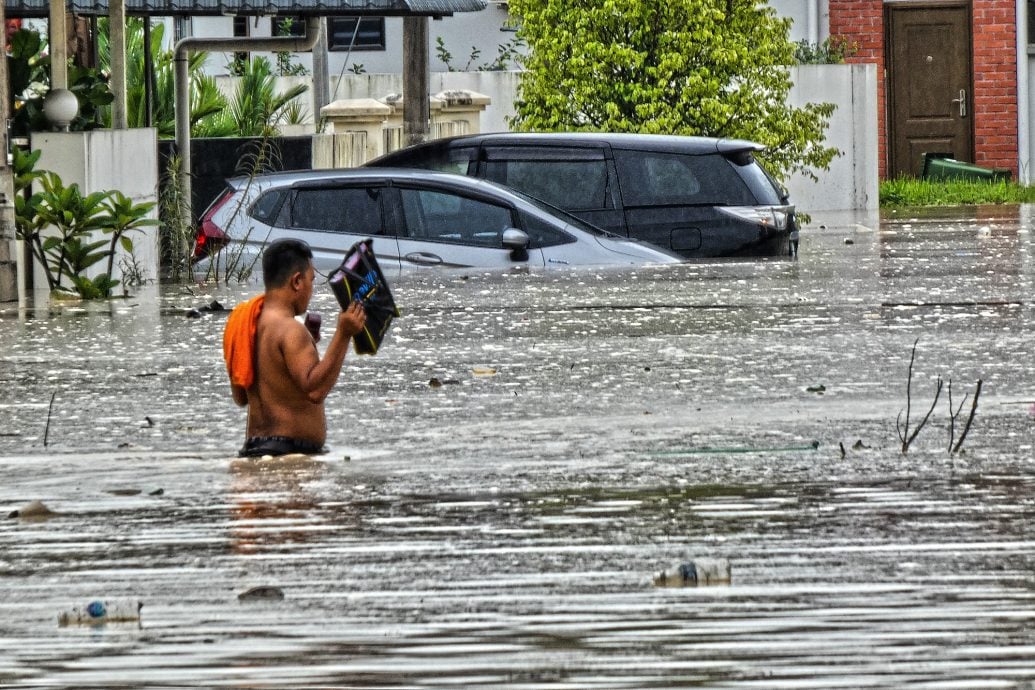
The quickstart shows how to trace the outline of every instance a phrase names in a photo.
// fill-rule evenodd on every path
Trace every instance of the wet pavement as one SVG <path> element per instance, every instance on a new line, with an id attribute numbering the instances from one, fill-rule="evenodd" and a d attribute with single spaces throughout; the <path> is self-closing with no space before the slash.
<path id="1" fill-rule="evenodd" d="M 133 298 L 95 305 L 0 311 L 0 686 L 7 688 L 418 688 L 1035 688 L 1035 386 L 1032 207 L 1014 205 L 935 214 L 821 215 L 803 234 L 799 260 L 719 261 L 671 267 L 541 274 L 412 274 L 393 285 L 403 312 L 378 356 L 351 358 L 328 404 L 330 454 L 280 463 L 234 460 L 245 418 L 230 400 L 219 348 L 225 312 L 183 315 L 216 299 L 230 307 L 257 287 L 148 288 Z M 730 585 L 660 589 L 651 583 L 656 572 L 699 557 L 730 559 Z M 60 612 L 102 598 L 143 602 L 139 623 L 58 627 Z M 946 385 L 928 423 L 903 455 L 896 422 L 909 400 L 911 431 L 930 408 L 938 375 Z M 960 453 L 947 452 L 962 432 L 978 379 L 983 381 L 978 410 Z M 6 517 L 36 499 L 58 513 L 44 520 Z M 241 601 L 239 595 L 256 586 L 277 587 L 284 597 Z M 318 291 L 312 307 L 328 316 L 334 304 L 329 291 Z M 906 386 L 913 342 L 917 345 L 910 397 Z"/>

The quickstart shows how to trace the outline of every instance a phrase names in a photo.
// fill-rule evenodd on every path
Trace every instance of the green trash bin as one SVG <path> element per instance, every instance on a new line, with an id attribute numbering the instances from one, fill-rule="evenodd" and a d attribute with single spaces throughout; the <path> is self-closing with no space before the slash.
<path id="1" fill-rule="evenodd" d="M 948 180 L 953 179 L 971 181 L 986 181 L 990 182 L 1009 181 L 1012 175 L 1010 170 L 985 168 L 969 163 L 956 160 L 946 154 L 926 153 L 924 159 L 922 179 L 929 180 Z"/>

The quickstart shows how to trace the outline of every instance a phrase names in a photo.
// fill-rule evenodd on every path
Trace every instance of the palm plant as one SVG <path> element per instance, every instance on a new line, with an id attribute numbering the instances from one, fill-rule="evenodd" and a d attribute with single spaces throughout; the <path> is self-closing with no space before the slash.
<path id="1" fill-rule="evenodd" d="M 276 80 L 270 63 L 265 57 L 255 57 L 238 81 L 232 97 L 225 108 L 209 120 L 200 124 L 197 129 L 199 136 L 276 136 L 277 124 L 293 100 L 308 90 L 307 85 L 298 85 L 278 94 L 276 87 Z"/>
<path id="2" fill-rule="evenodd" d="M 164 25 L 158 24 L 152 28 L 150 39 L 154 78 L 154 92 L 152 96 L 152 125 L 157 129 L 159 138 L 171 138 L 175 136 L 175 100 L 174 55 L 173 50 L 162 50 Z M 127 114 L 130 127 L 144 127 L 147 122 L 145 88 L 146 66 L 144 60 L 144 39 L 143 22 L 147 18 L 131 18 L 127 20 L 126 35 L 127 75 Z M 197 52 L 190 55 L 188 65 L 190 84 L 190 120 L 192 132 L 196 137 L 199 123 L 222 111 L 226 104 L 213 78 L 205 75 L 202 70 L 208 53 Z M 99 29 L 98 52 L 102 69 L 110 70 L 108 19 L 98 21 Z"/>

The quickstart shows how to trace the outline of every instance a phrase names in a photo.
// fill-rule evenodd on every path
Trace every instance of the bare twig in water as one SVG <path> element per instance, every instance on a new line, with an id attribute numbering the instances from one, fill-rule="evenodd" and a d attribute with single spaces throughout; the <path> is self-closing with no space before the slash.
<path id="1" fill-rule="evenodd" d="M 48 413 L 46 423 L 43 444 L 46 448 L 48 444 L 49 430 L 53 406 L 56 395 L 56 389 L 52 394 L 48 408 Z"/>
<path id="2" fill-rule="evenodd" d="M 907 400 L 905 412 L 905 419 L 903 424 L 901 411 L 896 421 L 896 425 L 899 437 L 902 444 L 901 451 L 905 455 L 908 451 L 909 447 L 920 431 L 927 423 L 936 405 L 943 387 L 943 381 L 939 374 L 936 380 L 934 399 L 930 409 L 912 432 L 909 432 L 911 407 L 911 388 L 916 349 L 919 339 L 918 337 L 914 342 L 912 350 L 907 379 Z"/>
<path id="3" fill-rule="evenodd" d="M 969 394 L 964 397 L 963 401 L 960 402 L 959 406 L 954 409 L 953 405 L 952 388 L 952 381 L 950 377 L 948 384 L 948 396 L 949 418 L 949 430 L 948 435 L 949 437 L 948 450 L 951 454 L 955 438 L 955 427 L 958 416 L 969 395 Z"/>
<path id="4" fill-rule="evenodd" d="M 903 452 L 906 452 L 906 434 L 908 434 L 911 405 L 911 389 L 912 373 L 915 357 L 915 353 L 919 338 L 914 341 L 910 362 L 908 367 L 907 384 L 907 399 L 905 411 L 905 420 L 903 426 L 902 419 L 902 412 L 900 412 L 896 421 L 896 426 L 899 437 L 903 445 Z"/>
<path id="5" fill-rule="evenodd" d="M 972 424 L 974 417 L 975 417 L 978 404 L 978 400 L 982 389 L 983 382 L 980 378 L 977 382 L 970 412 L 962 433 L 954 448 L 953 447 L 951 453 L 958 453 L 960 450 Z"/>

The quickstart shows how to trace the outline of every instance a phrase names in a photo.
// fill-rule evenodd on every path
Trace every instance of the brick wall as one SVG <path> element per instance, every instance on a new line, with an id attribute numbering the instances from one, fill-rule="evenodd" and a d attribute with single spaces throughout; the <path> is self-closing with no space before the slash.
<path id="1" fill-rule="evenodd" d="M 1011 169 L 1016 178 L 1018 171 L 1018 106 L 1016 50 L 1016 28 L 1014 3 L 1003 0 L 975 0 L 973 4 L 974 82 L 974 116 L 976 165 Z"/>
<path id="2" fill-rule="evenodd" d="M 975 163 L 983 166 L 1011 169 L 1016 178 L 1018 171 L 1018 119 L 1015 10 L 1013 0 L 973 0 L 972 15 L 974 85 L 972 96 L 975 143 Z M 858 47 L 848 62 L 877 63 L 879 176 L 884 179 L 888 173 L 886 88 L 883 3 L 879 0 L 829 0 L 830 36 L 844 38 Z"/>

